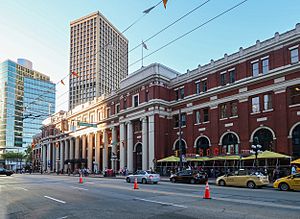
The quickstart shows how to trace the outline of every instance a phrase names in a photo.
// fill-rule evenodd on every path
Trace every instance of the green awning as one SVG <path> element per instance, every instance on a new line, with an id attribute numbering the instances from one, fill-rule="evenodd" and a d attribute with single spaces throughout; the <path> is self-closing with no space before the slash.
<path id="1" fill-rule="evenodd" d="M 186 159 L 187 161 L 200 162 L 208 161 L 210 158 L 208 157 L 197 157 L 193 158 L 188 158 Z"/>
<path id="2" fill-rule="evenodd" d="M 268 151 L 267 150 L 263 152 L 258 154 L 258 159 L 290 159 L 291 157 L 286 155 L 274 152 Z M 242 158 L 242 160 L 253 160 L 255 159 L 255 155 L 253 155 L 246 157 Z"/>
<path id="3" fill-rule="evenodd" d="M 217 156 L 209 158 L 209 160 L 214 161 L 230 160 L 240 160 L 240 156 L 238 155 L 228 155 L 226 156 Z"/>
<path id="4" fill-rule="evenodd" d="M 180 161 L 179 157 L 174 156 L 171 156 L 164 158 L 157 161 L 158 162 L 179 162 Z"/>

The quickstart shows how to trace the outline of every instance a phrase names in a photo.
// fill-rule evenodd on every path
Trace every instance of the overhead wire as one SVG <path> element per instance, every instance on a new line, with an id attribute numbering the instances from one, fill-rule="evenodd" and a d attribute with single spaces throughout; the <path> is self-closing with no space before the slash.
<path id="1" fill-rule="evenodd" d="M 128 66 L 129 67 L 134 65 L 141 61 L 141 60 L 146 58 L 154 54 L 168 46 L 172 44 L 190 34 L 200 28 L 211 22 L 216 19 L 224 15 L 238 7 L 248 1 L 249 0 L 245 0 L 241 2 L 240 2 L 232 7 L 226 10 L 210 19 L 200 25 L 185 33 L 176 38 L 157 49 L 142 58 L 135 61 Z"/>

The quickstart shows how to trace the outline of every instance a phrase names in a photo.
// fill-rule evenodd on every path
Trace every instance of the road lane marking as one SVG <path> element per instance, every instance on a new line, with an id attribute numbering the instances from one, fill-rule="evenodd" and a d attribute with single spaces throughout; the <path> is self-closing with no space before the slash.
<path id="1" fill-rule="evenodd" d="M 56 218 L 59 219 L 65 219 L 69 217 L 67 216 L 63 216 L 65 217 Z"/>
<path id="2" fill-rule="evenodd" d="M 44 196 L 44 197 L 52 200 L 57 202 L 65 204 L 67 202 L 60 200 L 56 199 L 52 197 L 46 196 Z"/>
<path id="3" fill-rule="evenodd" d="M 174 203 L 170 203 L 157 201 L 147 199 L 135 198 L 133 199 L 136 200 L 147 202 L 154 203 L 167 206 L 171 206 L 181 208 L 187 208 L 187 206 L 175 204 Z"/>
<path id="4" fill-rule="evenodd" d="M 287 208 L 295 210 L 300 210 L 300 206 L 295 206 L 279 204 L 267 202 L 259 201 L 244 200 L 240 199 L 222 198 L 214 197 L 216 198 L 212 198 L 213 200 L 222 201 L 232 202 L 239 203 L 247 204 L 258 205 L 270 207 L 281 208 Z"/>
<path id="5" fill-rule="evenodd" d="M 28 189 L 21 187 L 16 187 L 17 189 L 21 189 L 25 191 L 28 191 Z"/>
<path id="6" fill-rule="evenodd" d="M 70 187 L 80 190 L 86 190 L 87 191 L 89 189 L 77 187 L 73 186 Z"/>
<path id="7" fill-rule="evenodd" d="M 86 182 L 86 184 L 92 184 L 92 185 L 96 183 L 92 182 Z"/>

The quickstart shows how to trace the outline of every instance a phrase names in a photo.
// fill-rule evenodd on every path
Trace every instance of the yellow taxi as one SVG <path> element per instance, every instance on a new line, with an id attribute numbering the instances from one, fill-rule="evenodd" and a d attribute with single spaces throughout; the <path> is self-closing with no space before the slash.
<path id="1" fill-rule="evenodd" d="M 247 187 L 253 189 L 259 187 L 267 186 L 269 183 L 268 177 L 263 175 L 263 174 L 258 172 L 254 173 L 246 173 L 248 172 L 243 169 L 238 170 L 240 171 L 235 171 L 235 173 L 231 173 L 221 176 L 216 179 L 216 184 L 220 186 L 230 186 Z"/>
<path id="2" fill-rule="evenodd" d="M 295 190 L 300 190 L 300 173 L 296 173 L 296 174 L 285 177 L 278 179 L 273 183 L 273 187 L 282 191 Z"/>

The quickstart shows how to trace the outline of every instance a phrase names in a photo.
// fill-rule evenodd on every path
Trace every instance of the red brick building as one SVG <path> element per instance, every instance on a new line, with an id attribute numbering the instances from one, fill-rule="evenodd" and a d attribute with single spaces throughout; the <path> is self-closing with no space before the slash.
<path id="1" fill-rule="evenodd" d="M 131 74 L 121 82 L 120 89 L 110 95 L 101 97 L 61 115 L 55 122 L 51 121 L 45 126 L 54 125 L 59 130 L 63 130 L 58 134 L 50 137 L 45 136 L 41 141 L 44 164 L 49 160 L 56 160 L 51 168 L 58 169 L 65 168 L 64 161 L 82 158 L 87 160 L 87 166 L 91 169 L 102 169 L 106 167 L 116 169 L 126 167 L 130 170 L 141 169 L 146 169 L 154 166 L 156 160 L 174 154 L 178 149 L 179 119 L 182 124 L 182 143 L 185 147 L 188 154 L 199 154 L 203 156 L 217 154 L 248 154 L 254 138 L 257 137 L 263 149 L 291 155 L 295 157 L 300 157 L 300 65 L 299 60 L 300 24 L 294 29 L 283 34 L 275 33 L 273 38 L 260 42 L 248 48 L 240 48 L 238 52 L 230 55 L 225 54 L 223 58 L 214 60 L 207 64 L 181 74 L 161 64 L 153 64 L 143 68 Z M 75 121 L 93 123 L 96 127 L 88 127 L 80 126 Z M 181 110 L 181 121 L 178 117 Z"/>

